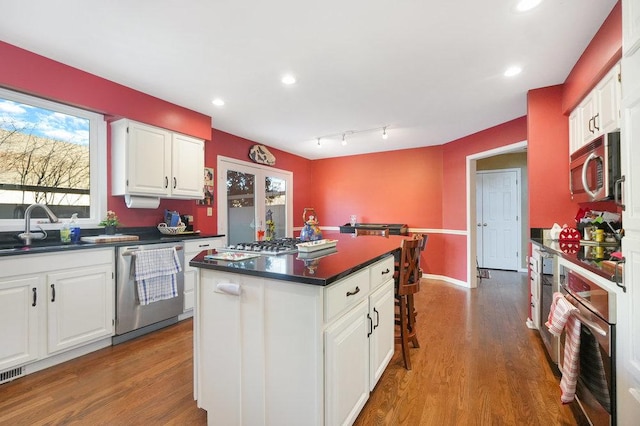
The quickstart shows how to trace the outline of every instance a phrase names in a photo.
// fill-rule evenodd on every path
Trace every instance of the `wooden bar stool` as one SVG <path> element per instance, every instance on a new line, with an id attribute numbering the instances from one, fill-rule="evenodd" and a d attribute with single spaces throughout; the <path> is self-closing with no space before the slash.
<path id="1" fill-rule="evenodd" d="M 396 333 L 395 342 L 400 344 L 402 348 L 404 364 L 406 369 L 411 370 L 411 365 L 409 349 L 409 341 L 414 348 L 419 348 L 415 325 L 416 313 L 413 301 L 413 295 L 420 290 L 420 282 L 421 274 L 419 262 L 423 238 L 420 236 L 410 240 L 402 240 L 400 259 L 397 265 L 396 282 L 396 304 L 395 323 L 399 328 L 399 333 Z"/>

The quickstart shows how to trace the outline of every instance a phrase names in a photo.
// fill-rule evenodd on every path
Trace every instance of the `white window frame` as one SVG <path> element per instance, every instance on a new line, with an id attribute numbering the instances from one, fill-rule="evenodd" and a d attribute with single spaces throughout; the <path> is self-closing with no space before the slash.
<path id="1" fill-rule="evenodd" d="M 89 140 L 90 152 L 90 218 L 79 218 L 80 228 L 97 227 L 107 210 L 107 132 L 106 123 L 103 115 L 90 111 L 47 100 L 33 96 L 0 88 L 0 97 L 5 99 L 84 118 L 90 121 L 90 136 Z M 0 219 L 0 231 L 24 231 L 24 219 Z M 53 224 L 43 221 L 39 226 L 46 230 L 59 229 L 60 224 Z"/>

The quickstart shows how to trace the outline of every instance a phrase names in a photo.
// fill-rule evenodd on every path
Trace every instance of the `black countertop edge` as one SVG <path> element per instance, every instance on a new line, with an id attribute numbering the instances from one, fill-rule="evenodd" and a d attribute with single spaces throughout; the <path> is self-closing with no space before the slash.
<path id="1" fill-rule="evenodd" d="M 16 237 L 19 232 L 4 232 L 0 233 L 0 257 L 19 255 L 36 254 L 89 249 L 126 246 L 140 244 L 148 244 L 195 239 L 223 237 L 225 234 L 204 234 L 200 233 L 190 234 L 164 235 L 159 232 L 156 227 L 138 227 L 134 228 L 118 228 L 117 234 L 137 235 L 140 240 L 126 241 L 120 241 L 109 243 L 96 243 L 98 244 L 84 242 L 76 243 L 64 243 L 60 242 L 59 231 L 47 231 L 48 237 L 44 240 L 35 241 L 29 246 L 23 245 Z M 93 236 L 102 235 L 104 231 L 103 227 L 94 229 L 82 229 L 81 236 Z"/>
<path id="2" fill-rule="evenodd" d="M 232 262 L 212 260 L 205 260 L 204 256 L 210 252 L 206 250 L 200 253 L 189 262 L 189 266 L 200 268 L 240 274 L 291 282 L 321 286 L 327 286 L 347 276 L 365 268 L 390 255 L 400 252 L 400 246 L 384 252 L 359 263 L 351 265 L 340 272 L 324 276 L 311 276 L 294 273 L 287 273 L 271 272 L 267 270 L 260 264 L 256 265 L 256 269 L 241 268 L 232 266 L 241 262 Z M 286 259 L 287 264 L 293 264 L 296 262 L 305 262 L 301 259 L 296 259 L 296 253 L 292 254 L 280 255 L 276 257 Z M 269 257 L 269 255 L 261 255 L 261 257 Z M 321 263 L 325 259 L 319 259 Z"/>
<path id="3" fill-rule="evenodd" d="M 553 240 L 548 240 L 541 238 L 531 238 L 530 241 L 535 244 L 554 254 L 559 256 L 568 261 L 595 274 L 610 281 L 615 282 L 614 276 L 609 272 L 604 270 L 601 265 L 603 260 L 597 260 L 580 258 L 577 253 L 565 253 L 557 247 L 558 242 Z M 618 246 L 617 250 L 619 250 Z"/>

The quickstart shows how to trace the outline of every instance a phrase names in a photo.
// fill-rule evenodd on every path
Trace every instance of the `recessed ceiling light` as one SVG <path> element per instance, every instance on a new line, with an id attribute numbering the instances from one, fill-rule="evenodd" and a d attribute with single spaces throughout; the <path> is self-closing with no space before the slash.
<path id="1" fill-rule="evenodd" d="M 286 74 L 288 75 L 283 76 L 281 81 L 282 81 L 283 84 L 290 85 L 294 84 L 296 82 L 296 78 L 292 75 L 290 74 Z"/>
<path id="2" fill-rule="evenodd" d="M 522 70 L 520 67 L 516 66 L 511 66 L 513 67 L 509 67 L 504 73 L 504 76 L 509 77 L 511 77 L 519 74 Z"/>
<path id="3" fill-rule="evenodd" d="M 218 98 L 217 98 L 212 101 L 212 103 L 213 105 L 221 107 L 222 105 L 223 107 L 225 103 L 222 99 Z"/>
<path id="4" fill-rule="evenodd" d="M 522 12 L 530 10 L 536 7 L 540 4 L 542 0 L 520 0 L 517 4 L 515 9 L 521 12 Z"/>

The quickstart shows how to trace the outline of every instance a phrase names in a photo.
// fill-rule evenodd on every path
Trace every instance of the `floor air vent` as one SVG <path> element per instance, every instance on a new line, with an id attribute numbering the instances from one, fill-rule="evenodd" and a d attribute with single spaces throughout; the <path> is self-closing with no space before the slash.
<path id="1" fill-rule="evenodd" d="M 16 378 L 20 377 L 24 375 L 24 367 L 18 367 L 13 369 L 0 372 L 0 384 L 3 384 L 12 380 Z"/>

